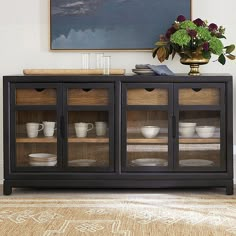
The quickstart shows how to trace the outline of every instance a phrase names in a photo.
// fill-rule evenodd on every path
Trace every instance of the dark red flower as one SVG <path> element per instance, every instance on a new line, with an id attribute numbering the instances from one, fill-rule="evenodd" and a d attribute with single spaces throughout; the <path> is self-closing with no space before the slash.
<path id="1" fill-rule="evenodd" d="M 198 26 L 204 26 L 205 22 L 204 24 L 204 20 L 203 22 L 200 18 L 198 18 L 194 20 L 193 23 Z"/>
<path id="2" fill-rule="evenodd" d="M 176 30 L 172 25 L 172 27 L 168 29 L 165 35 L 166 38 L 169 39 L 170 39 L 171 35 L 176 32 Z"/>
<path id="3" fill-rule="evenodd" d="M 171 36 L 171 32 L 169 31 L 167 31 L 165 35 L 166 39 L 168 39 L 169 40 Z"/>
<path id="4" fill-rule="evenodd" d="M 197 34 L 197 31 L 193 30 L 188 30 L 188 34 L 191 38 L 195 38 Z"/>
<path id="5" fill-rule="evenodd" d="M 178 23 L 179 22 L 182 22 L 186 20 L 185 16 L 181 15 L 180 14 L 177 18 Z"/>
<path id="6" fill-rule="evenodd" d="M 209 31 L 211 31 L 212 32 L 217 31 L 218 27 L 215 23 L 211 23 L 208 27 Z"/>
<path id="7" fill-rule="evenodd" d="M 209 49 L 209 43 L 208 42 L 204 42 L 202 46 L 202 47 L 204 51 L 208 51 Z"/>

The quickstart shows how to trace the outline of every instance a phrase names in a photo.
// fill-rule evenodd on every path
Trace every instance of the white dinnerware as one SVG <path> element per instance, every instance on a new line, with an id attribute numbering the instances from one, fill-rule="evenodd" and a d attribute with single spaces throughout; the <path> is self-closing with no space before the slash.
<path id="1" fill-rule="evenodd" d="M 196 127 L 196 123 L 192 122 L 179 122 L 179 127 Z"/>
<path id="2" fill-rule="evenodd" d="M 53 137 L 54 133 L 54 131 L 57 129 L 55 128 L 56 122 L 52 121 L 44 121 L 42 122 L 44 126 L 43 132 L 45 137 Z"/>
<path id="3" fill-rule="evenodd" d="M 181 137 L 187 137 L 185 138 L 189 137 L 187 138 L 192 137 L 193 137 L 193 136 L 195 132 L 195 127 L 179 127 L 179 133 Z"/>
<path id="4" fill-rule="evenodd" d="M 198 167 L 202 166 L 200 167 L 205 166 L 213 166 L 214 164 L 214 162 L 209 160 L 201 159 L 188 159 L 184 160 L 180 160 L 179 162 L 180 166 L 192 166 L 197 167 L 200 166 Z"/>
<path id="5" fill-rule="evenodd" d="M 55 154 L 45 153 L 33 153 L 28 155 L 29 157 L 29 165 L 32 166 L 55 166 L 57 163 L 57 156 Z"/>
<path id="6" fill-rule="evenodd" d="M 38 132 L 44 129 L 44 125 L 39 123 L 31 122 L 27 123 L 26 122 L 26 126 L 27 136 L 30 138 L 34 138 L 38 136 Z M 38 127 L 42 126 L 41 127 L 41 128 Z"/>
<path id="7" fill-rule="evenodd" d="M 72 160 L 68 161 L 69 166 L 79 166 L 83 167 L 90 166 L 96 163 L 96 160 L 92 159 L 79 159 L 75 160 Z"/>
<path id="8" fill-rule="evenodd" d="M 196 128 L 196 132 L 199 137 L 204 138 L 209 138 L 213 136 L 214 135 L 215 127 L 216 126 L 197 126 Z"/>
<path id="9" fill-rule="evenodd" d="M 95 126 L 91 123 L 78 122 L 80 123 L 76 123 L 74 124 L 75 128 L 76 136 L 80 138 L 84 137 L 88 137 L 87 136 L 88 131 L 92 130 L 94 127 Z"/>
<path id="10" fill-rule="evenodd" d="M 96 122 L 95 123 L 96 135 L 99 136 L 105 136 L 106 134 L 107 127 L 107 123 L 102 121 L 98 121 Z"/>
<path id="11" fill-rule="evenodd" d="M 160 127 L 156 126 L 142 126 L 141 128 L 141 132 L 144 137 L 147 138 L 153 138 L 157 136 L 160 130 Z"/>
<path id="12" fill-rule="evenodd" d="M 167 166 L 168 164 L 168 162 L 166 160 L 158 158 L 140 158 L 138 159 L 132 160 L 131 163 L 136 166 Z"/>

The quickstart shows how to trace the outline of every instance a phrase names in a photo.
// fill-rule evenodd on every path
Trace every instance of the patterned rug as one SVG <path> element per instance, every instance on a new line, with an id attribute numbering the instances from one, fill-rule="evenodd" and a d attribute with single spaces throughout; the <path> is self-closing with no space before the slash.
<path id="1" fill-rule="evenodd" d="M 155 194 L 154 196 L 146 195 L 135 197 L 134 196 L 122 198 L 122 195 L 116 198 L 86 199 L 17 199 L 5 197 L 0 199 L 0 236 L 59 236 L 63 235 L 74 236 L 78 235 L 85 236 L 167 236 L 213 236 L 236 235 L 236 196 L 215 195 L 204 195 L 198 194 L 189 196 L 184 194 L 183 196 L 172 194 Z"/>

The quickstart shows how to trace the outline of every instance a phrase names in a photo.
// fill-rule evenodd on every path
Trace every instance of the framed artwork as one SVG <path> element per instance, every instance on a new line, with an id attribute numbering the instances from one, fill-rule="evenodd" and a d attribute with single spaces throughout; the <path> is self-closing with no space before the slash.
<path id="1" fill-rule="evenodd" d="M 158 41 L 160 34 L 164 34 L 171 25 L 178 15 L 183 15 L 190 19 L 191 17 L 191 0 L 105 0 L 50 0 L 50 50 L 78 50 L 109 51 L 118 50 L 122 51 L 133 50 L 140 51 L 153 49 L 155 41 Z"/>

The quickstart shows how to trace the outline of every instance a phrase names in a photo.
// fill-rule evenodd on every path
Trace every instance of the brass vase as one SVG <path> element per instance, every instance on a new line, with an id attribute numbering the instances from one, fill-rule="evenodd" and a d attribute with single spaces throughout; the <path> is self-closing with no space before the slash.
<path id="1" fill-rule="evenodd" d="M 181 57 L 180 62 L 185 65 L 190 65 L 190 72 L 188 74 L 192 76 L 199 76 L 200 74 L 199 70 L 199 66 L 202 65 L 207 64 L 209 61 L 209 59 L 204 58 L 201 53 L 197 52 L 193 52 L 189 53 L 189 52 L 187 53 L 181 53 L 180 55 Z"/>

